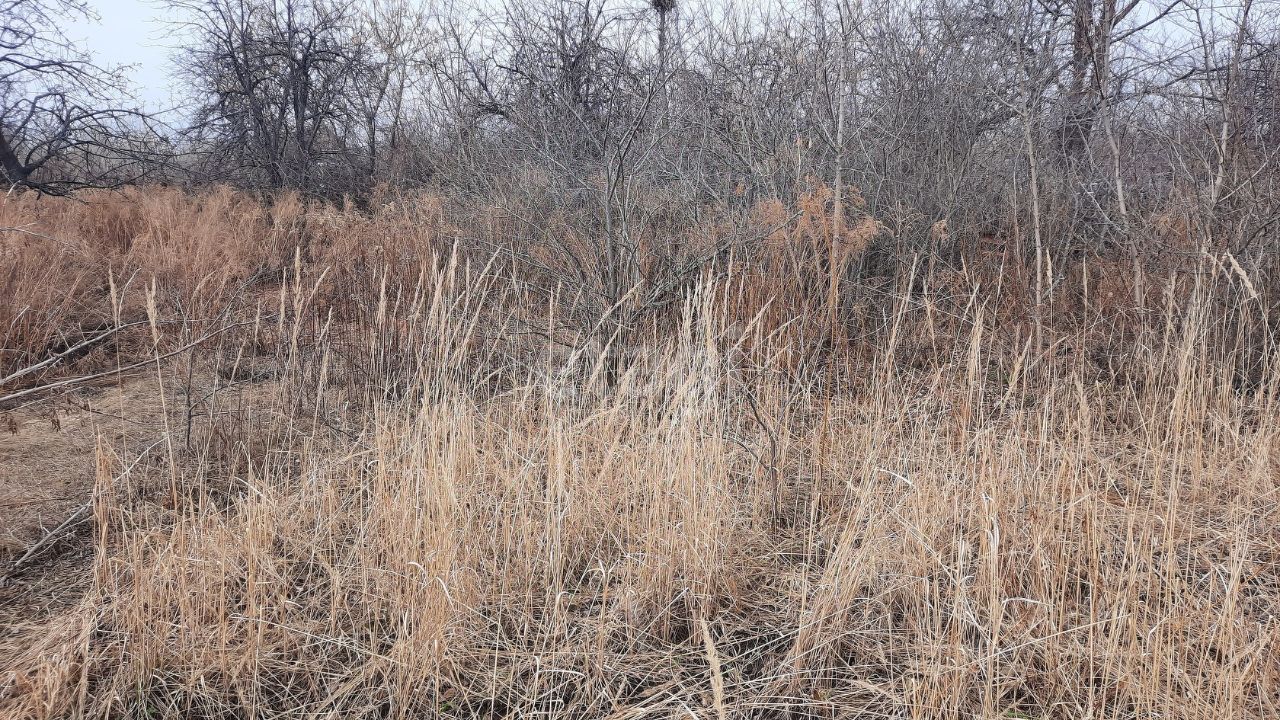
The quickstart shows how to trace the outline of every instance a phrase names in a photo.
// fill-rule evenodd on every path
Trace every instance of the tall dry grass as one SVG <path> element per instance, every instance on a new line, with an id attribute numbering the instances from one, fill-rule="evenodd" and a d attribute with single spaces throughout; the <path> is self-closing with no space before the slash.
<path id="1" fill-rule="evenodd" d="M 1142 306 L 1131 298 L 1137 278 L 1114 271 L 1062 290 L 1058 322 L 1037 332 L 1015 306 L 1026 292 L 974 266 L 931 275 L 910 262 L 877 303 L 850 287 L 844 339 L 816 349 L 796 345 L 829 333 L 830 294 L 814 231 L 789 261 L 777 236 L 769 263 L 802 262 L 824 285 L 767 292 L 764 270 L 734 264 L 685 289 L 675 308 L 619 348 L 561 345 L 562 297 L 533 293 L 515 266 L 461 246 L 437 205 L 373 216 L 305 209 L 310 248 L 263 261 L 279 279 L 223 316 L 249 322 L 202 352 L 196 368 L 265 366 L 268 408 L 218 417 L 204 438 L 140 459 L 127 448 L 99 448 L 90 589 L 74 611 L 51 619 L 0 680 L 0 710 L 13 717 L 544 717 L 1265 718 L 1280 712 L 1277 369 L 1265 306 L 1248 274 L 1207 253 L 1174 273 L 1145 275 Z M 159 251 L 153 273 L 191 297 L 210 268 Z M 247 261 L 219 287 L 222 305 L 259 271 Z M 182 330 L 156 325 L 160 346 Z"/>

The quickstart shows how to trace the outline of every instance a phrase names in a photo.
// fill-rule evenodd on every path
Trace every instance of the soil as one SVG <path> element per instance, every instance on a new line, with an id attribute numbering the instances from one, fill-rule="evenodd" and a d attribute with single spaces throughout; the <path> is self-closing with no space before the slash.
<path id="1" fill-rule="evenodd" d="M 0 413 L 0 648 L 19 649 L 24 643 L 22 638 L 44 621 L 71 606 L 84 594 L 93 554 L 88 539 L 88 523 L 79 523 L 47 541 L 40 551 L 16 569 L 14 563 L 90 500 L 95 482 L 96 454 L 99 440 L 113 447 L 125 447 L 163 436 L 165 422 L 159 399 L 159 383 L 154 376 L 133 376 L 113 385 L 80 389 L 18 409 Z"/>
<path id="2" fill-rule="evenodd" d="M 91 387 L 83 387 L 19 408 L 0 412 L 0 675 L 5 671 L 6 659 L 18 655 L 57 615 L 76 605 L 90 585 L 93 559 L 90 514 L 85 507 L 93 497 L 99 446 L 117 454 L 138 453 L 164 439 L 168 430 L 177 439 L 186 433 L 182 413 L 175 410 L 183 401 L 171 382 L 166 386 L 169 414 L 167 423 L 160 382 L 155 375 L 141 372 Z M 218 393 L 239 403 L 261 402 L 269 392 L 268 384 L 242 384 Z M 70 519 L 76 520 L 53 536 L 49 534 Z M 23 559 L 34 546 L 37 552 Z"/>

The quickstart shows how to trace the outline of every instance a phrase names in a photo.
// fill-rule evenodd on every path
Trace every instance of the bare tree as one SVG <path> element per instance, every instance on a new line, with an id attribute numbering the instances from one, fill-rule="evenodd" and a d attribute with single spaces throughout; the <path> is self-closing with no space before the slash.
<path id="1" fill-rule="evenodd" d="M 353 91 L 362 52 L 349 36 L 352 20 L 347 10 L 326 0 L 177 0 L 171 5 L 190 19 L 185 22 L 194 42 L 181 58 L 181 73 L 192 90 L 196 121 L 191 131 L 222 164 L 231 159 L 236 170 L 250 172 L 247 181 L 271 188 L 291 188 L 319 194 L 348 188 L 334 186 L 335 177 L 348 175 L 351 164 L 342 142 L 352 121 L 347 98 Z"/>
<path id="2" fill-rule="evenodd" d="M 128 104 L 121 73 L 97 65 L 70 42 L 60 28 L 73 17 L 93 18 L 87 4 L 78 0 L 5 0 L 0 3 L 0 119 L 0 176 L 10 187 L 23 187 L 49 194 L 65 194 L 79 188 L 112 186 L 139 179 L 150 167 L 158 152 L 157 139 L 147 115 Z"/>
<path id="3" fill-rule="evenodd" d="M 404 0 L 374 0 L 358 11 L 354 20 L 352 45 L 357 62 L 353 63 L 354 80 L 348 99 L 352 114 L 361 119 L 364 135 L 359 139 L 365 154 L 367 183 L 405 181 L 403 174 L 394 167 L 403 149 L 408 105 L 415 100 L 414 93 L 421 88 L 436 47 L 428 13 Z"/>

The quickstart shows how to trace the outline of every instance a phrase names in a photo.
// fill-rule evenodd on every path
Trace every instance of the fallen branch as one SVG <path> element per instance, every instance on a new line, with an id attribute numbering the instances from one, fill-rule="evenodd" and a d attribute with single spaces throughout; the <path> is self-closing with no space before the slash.
<path id="1" fill-rule="evenodd" d="M 97 343 L 121 331 L 148 323 L 144 320 L 124 324 L 110 328 L 99 334 L 86 339 L 75 345 L 40 362 L 19 370 L 0 380 L 0 387 L 7 385 L 25 376 L 52 366 L 63 359 Z"/>
<path id="2" fill-rule="evenodd" d="M 129 371 L 149 366 L 180 354 L 194 348 L 223 333 L 236 328 L 253 325 L 253 321 L 246 321 L 222 327 L 205 335 L 190 343 L 162 355 L 122 367 L 98 373 L 60 380 L 49 384 L 32 387 L 0 397 L 0 405 L 25 397 L 60 388 L 122 374 Z"/>
<path id="3" fill-rule="evenodd" d="M 82 505 L 57 527 L 45 535 L 28 549 L 26 553 L 13 563 L 0 578 L 0 587 L 13 576 L 25 565 L 53 544 L 67 531 L 77 526 L 87 518 L 92 501 L 88 501 Z"/>
<path id="4" fill-rule="evenodd" d="M 0 233 L 14 233 L 26 235 L 54 242 L 66 248 L 70 249 L 74 247 L 70 242 L 53 236 L 27 229 L 29 226 L 12 226 L 0 227 Z"/>
<path id="5" fill-rule="evenodd" d="M 39 540 L 30 546 L 25 553 L 10 565 L 0 577 L 0 588 L 24 566 L 36 558 L 51 546 L 67 532 L 75 528 L 88 519 L 93 500 L 91 499 L 77 508 L 69 517 L 53 530 L 47 533 Z M 144 449 L 133 462 L 118 476 L 112 480 L 112 485 L 130 473 L 145 456 L 166 439 L 161 438 Z"/>

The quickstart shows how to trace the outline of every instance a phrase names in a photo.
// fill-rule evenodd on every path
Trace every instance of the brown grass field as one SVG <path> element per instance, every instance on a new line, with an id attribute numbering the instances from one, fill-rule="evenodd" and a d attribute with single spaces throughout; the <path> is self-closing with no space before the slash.
<path id="1" fill-rule="evenodd" d="M 366 213 L 278 198 L 270 206 L 225 189 L 192 195 L 159 188 L 62 200 L 13 195 L 0 206 L 0 718 L 1055 718 L 1268 719 L 1280 716 L 1280 382 L 1271 277 L 1225 252 L 1185 248 L 1141 258 L 1064 257 L 1038 304 L 1015 238 L 982 237 L 948 263 L 915 257 L 878 261 L 884 229 L 866 220 L 831 238 L 821 193 L 645 246 L 649 265 L 706 238 L 729 249 L 660 295 L 634 292 L 602 310 L 556 276 L 574 231 L 548 217 L 549 245 L 499 208 L 463 208 L 439 197 L 403 197 Z"/>

